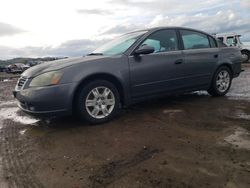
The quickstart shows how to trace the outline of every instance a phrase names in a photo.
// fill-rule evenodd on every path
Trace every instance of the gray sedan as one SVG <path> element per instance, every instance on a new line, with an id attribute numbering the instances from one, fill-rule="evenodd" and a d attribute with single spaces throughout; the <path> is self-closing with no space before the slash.
<path id="1" fill-rule="evenodd" d="M 242 58 L 240 50 L 234 47 L 225 47 L 218 42 L 210 35 L 201 31 L 187 28 L 177 27 L 161 27 L 133 32 L 123 35 L 99 48 L 92 53 L 84 57 L 71 58 L 67 59 L 44 63 L 31 68 L 24 72 L 20 78 L 13 93 L 16 98 L 19 102 L 19 107 L 24 111 L 30 114 L 40 116 L 51 116 L 75 114 L 91 123 L 103 123 L 113 118 L 119 111 L 123 107 L 144 100 L 160 96 L 200 90 L 206 90 L 213 96 L 222 96 L 226 94 L 230 88 L 232 79 L 240 75 Z"/>

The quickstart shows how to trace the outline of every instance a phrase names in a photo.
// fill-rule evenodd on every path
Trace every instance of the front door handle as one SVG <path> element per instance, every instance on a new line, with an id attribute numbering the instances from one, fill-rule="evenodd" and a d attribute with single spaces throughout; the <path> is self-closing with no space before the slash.
<path id="1" fill-rule="evenodd" d="M 183 63 L 183 59 L 179 59 L 175 61 L 175 64 L 182 64 Z"/>
<path id="2" fill-rule="evenodd" d="M 216 54 L 215 53 L 214 58 L 218 58 L 218 54 Z"/>

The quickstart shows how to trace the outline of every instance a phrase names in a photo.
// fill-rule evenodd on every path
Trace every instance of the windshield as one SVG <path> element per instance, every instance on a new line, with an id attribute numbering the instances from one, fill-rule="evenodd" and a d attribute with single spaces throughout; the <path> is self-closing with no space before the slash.
<path id="1" fill-rule="evenodd" d="M 118 55 L 123 53 L 137 41 L 141 36 L 147 32 L 148 31 L 141 31 L 139 32 L 135 32 L 123 35 L 111 41 L 97 49 L 89 55 L 96 55 L 94 54 L 101 55 Z"/>

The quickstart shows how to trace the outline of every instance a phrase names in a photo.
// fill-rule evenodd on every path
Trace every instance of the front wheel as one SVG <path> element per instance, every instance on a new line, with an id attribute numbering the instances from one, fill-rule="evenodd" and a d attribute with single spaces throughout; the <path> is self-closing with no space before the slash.
<path id="1" fill-rule="evenodd" d="M 120 100 L 119 93 L 115 86 L 110 82 L 102 80 L 97 80 L 89 83 L 84 87 L 83 87 L 79 93 L 76 106 L 78 115 L 81 119 L 84 119 L 93 124 L 103 123 L 109 120 L 110 120 L 116 115 L 120 108 Z"/>
<path id="2" fill-rule="evenodd" d="M 231 70 L 227 67 L 225 66 L 223 66 L 219 68 L 214 75 L 210 88 L 208 89 L 208 93 L 213 96 L 224 96 L 229 90 L 231 86 L 232 78 L 232 74 Z"/>

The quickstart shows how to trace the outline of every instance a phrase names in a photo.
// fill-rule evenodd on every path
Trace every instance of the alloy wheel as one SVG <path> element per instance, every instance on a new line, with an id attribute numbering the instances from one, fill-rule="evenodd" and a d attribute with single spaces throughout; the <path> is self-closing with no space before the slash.
<path id="1" fill-rule="evenodd" d="M 110 115 L 113 110 L 115 106 L 115 97 L 114 93 L 108 88 L 103 86 L 101 87 L 97 87 L 91 90 L 88 94 L 86 98 L 85 105 L 86 109 L 90 116 L 94 117 L 92 118 L 100 119 L 104 118 Z"/>
<path id="2" fill-rule="evenodd" d="M 217 76 L 216 82 L 216 86 L 219 92 L 223 93 L 224 92 L 229 88 L 230 84 L 230 75 L 228 71 L 224 70 L 223 70 L 219 72 Z"/>

